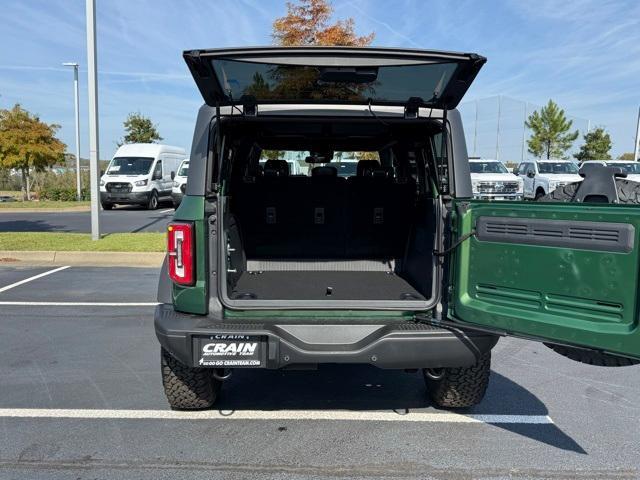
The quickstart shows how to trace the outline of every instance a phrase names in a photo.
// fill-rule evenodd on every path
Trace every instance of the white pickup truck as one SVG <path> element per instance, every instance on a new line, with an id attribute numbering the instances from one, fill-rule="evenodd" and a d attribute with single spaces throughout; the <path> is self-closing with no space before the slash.
<path id="1" fill-rule="evenodd" d="M 596 163 L 608 166 L 617 167 L 621 168 L 627 174 L 626 179 L 631 181 L 640 182 L 640 162 L 624 160 L 589 160 L 584 163 Z"/>
<path id="2" fill-rule="evenodd" d="M 522 200 L 523 192 L 523 180 L 508 171 L 502 162 L 497 160 L 475 159 L 470 159 L 469 164 L 472 183 L 472 187 L 473 197 L 477 199 L 500 200 Z"/>
<path id="3" fill-rule="evenodd" d="M 578 167 L 574 162 L 567 160 L 539 160 L 535 161 L 528 161 L 522 162 L 514 172 L 524 181 L 524 189 L 523 193 L 525 199 L 537 199 L 553 191 L 557 188 L 572 183 L 582 181 L 582 177 L 578 173 Z"/>

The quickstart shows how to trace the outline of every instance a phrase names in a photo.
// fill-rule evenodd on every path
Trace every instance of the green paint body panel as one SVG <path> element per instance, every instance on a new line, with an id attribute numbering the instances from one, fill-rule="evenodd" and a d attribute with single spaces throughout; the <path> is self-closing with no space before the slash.
<path id="1" fill-rule="evenodd" d="M 194 286 L 188 287 L 181 286 L 174 284 L 172 293 L 174 308 L 178 311 L 197 314 L 206 314 L 208 305 L 207 296 L 206 249 L 208 242 L 208 236 L 204 216 L 204 205 L 205 199 L 201 196 L 184 196 L 181 203 L 174 216 L 174 220 L 179 221 L 193 221 L 195 226 L 196 266 L 196 282 Z"/>
<path id="2" fill-rule="evenodd" d="M 476 200 L 456 200 L 454 204 L 454 239 L 472 231 L 479 217 L 510 217 L 522 219 L 542 219 L 596 222 L 613 222 L 631 224 L 635 228 L 633 249 L 629 254 L 585 249 L 478 240 L 474 236 L 461 242 L 452 258 L 453 274 L 453 290 L 449 310 L 451 316 L 464 322 L 518 335 L 586 347 L 640 358 L 640 330 L 638 326 L 638 280 L 640 260 L 640 207 L 600 204 L 513 202 L 492 202 Z"/>

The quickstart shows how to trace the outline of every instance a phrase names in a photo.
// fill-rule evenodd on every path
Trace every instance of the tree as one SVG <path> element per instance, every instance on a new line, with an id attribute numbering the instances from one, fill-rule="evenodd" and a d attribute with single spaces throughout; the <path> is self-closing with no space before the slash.
<path id="1" fill-rule="evenodd" d="M 634 154 L 633 152 L 625 152 L 618 157 L 619 160 L 628 160 L 635 161 Z"/>
<path id="2" fill-rule="evenodd" d="M 153 124 L 150 118 L 146 117 L 139 112 L 135 113 L 130 113 L 124 123 L 125 135 L 122 141 L 119 145 L 131 143 L 154 143 L 163 140 L 158 131 L 157 126 Z"/>
<path id="3" fill-rule="evenodd" d="M 592 160 L 606 160 L 611 159 L 610 151 L 611 147 L 611 139 L 609 134 L 601 126 L 587 133 L 583 136 L 584 144 L 580 147 L 580 151 L 573 156 L 579 161 Z"/>
<path id="4" fill-rule="evenodd" d="M 530 153 L 539 158 L 553 158 L 564 157 L 566 151 L 570 149 L 573 143 L 579 135 L 579 131 L 570 132 L 573 122 L 567 119 L 563 110 L 559 108 L 557 104 L 550 99 L 546 106 L 541 108 L 540 112 L 535 111 L 530 115 L 525 123 L 526 127 L 532 130 L 532 134 L 528 141 L 528 149 Z"/>
<path id="5" fill-rule="evenodd" d="M 261 157 L 266 159 L 269 160 L 277 160 L 282 159 L 285 154 L 285 151 L 279 150 L 262 150 L 261 155 Z"/>
<path id="6" fill-rule="evenodd" d="M 374 40 L 374 32 L 364 36 L 357 36 L 354 31 L 354 22 L 353 18 L 337 21 L 333 24 L 328 24 L 333 10 L 331 3 L 327 0 L 301 0 L 296 4 L 287 1 L 287 14 L 283 17 L 276 19 L 273 24 L 273 37 L 276 44 L 286 46 L 309 45 L 319 45 L 328 46 L 332 45 L 345 46 L 367 46 Z"/>
<path id="7" fill-rule="evenodd" d="M 40 171 L 63 160 L 66 145 L 55 136 L 60 125 L 43 123 L 37 115 L 32 114 L 22 108 L 20 104 L 16 104 L 12 109 L 0 110 L 0 167 L 6 169 L 16 169 L 20 171 L 23 196 L 25 200 L 30 200 L 30 174 L 34 171 Z"/>

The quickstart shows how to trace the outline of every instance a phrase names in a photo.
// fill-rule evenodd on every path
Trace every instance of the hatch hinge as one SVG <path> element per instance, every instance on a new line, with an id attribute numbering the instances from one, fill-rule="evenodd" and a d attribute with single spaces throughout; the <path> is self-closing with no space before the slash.
<path id="1" fill-rule="evenodd" d="M 242 103 L 243 109 L 243 114 L 246 116 L 257 116 L 257 101 L 255 97 L 251 95 L 243 95 L 240 99 Z"/>
<path id="2" fill-rule="evenodd" d="M 405 105 L 404 112 L 404 119 L 414 119 L 418 118 L 419 114 L 419 107 L 425 103 L 420 97 L 410 97 Z"/>

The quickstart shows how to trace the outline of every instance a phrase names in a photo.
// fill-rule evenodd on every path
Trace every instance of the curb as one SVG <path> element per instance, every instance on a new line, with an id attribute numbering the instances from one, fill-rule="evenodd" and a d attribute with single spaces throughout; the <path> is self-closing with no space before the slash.
<path id="1" fill-rule="evenodd" d="M 0 265 L 34 265 L 45 266 L 52 265 L 101 266 L 149 267 L 160 268 L 165 256 L 165 252 L 95 252 L 73 251 L 0 251 Z"/>
<path id="2" fill-rule="evenodd" d="M 4 207 L 0 209 L 0 215 L 3 213 L 50 213 L 79 212 L 90 212 L 90 207 L 79 207 L 57 208 L 53 207 L 39 208 L 16 208 Z"/>

